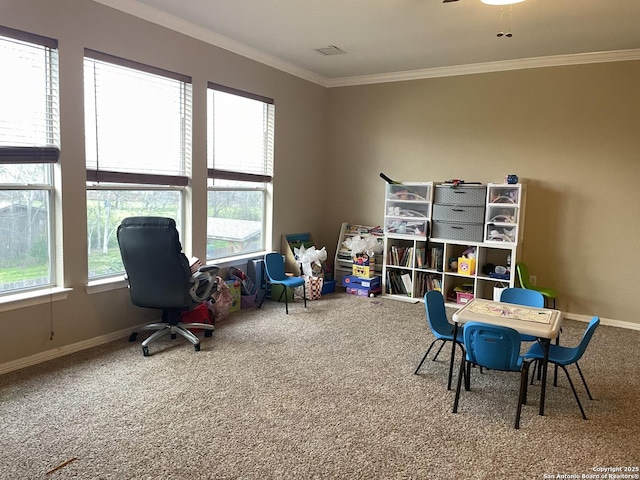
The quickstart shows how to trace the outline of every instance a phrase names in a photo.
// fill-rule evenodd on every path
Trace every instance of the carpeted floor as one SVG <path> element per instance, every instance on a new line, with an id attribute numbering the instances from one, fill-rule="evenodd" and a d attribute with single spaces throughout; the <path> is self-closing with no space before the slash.
<path id="1" fill-rule="evenodd" d="M 0 478 L 5 479 L 440 479 L 538 479 L 599 474 L 598 468 L 640 467 L 640 404 L 639 400 L 640 332 L 599 326 L 581 364 L 595 399 L 589 402 L 576 371 L 572 369 L 589 421 L 583 421 L 562 371 L 558 388 L 549 385 L 545 417 L 538 416 L 539 383 L 531 387 L 519 430 L 512 429 L 519 375 L 505 372 L 473 372 L 471 392 L 462 392 L 459 414 L 451 414 L 454 392 L 446 390 L 449 345 L 435 362 L 427 361 L 418 376 L 412 373 L 433 338 L 425 322 L 424 305 L 335 293 L 309 303 L 307 310 L 297 301 L 285 316 L 284 305 L 266 301 L 262 309 L 237 313 L 219 323 L 213 337 L 203 339 L 200 353 L 180 338 L 150 345 L 151 357 L 142 357 L 139 342 L 129 344 L 126 339 L 0 376 Z M 562 344 L 576 345 L 586 324 L 565 321 Z M 47 476 L 49 470 L 74 457 L 73 461 Z"/>

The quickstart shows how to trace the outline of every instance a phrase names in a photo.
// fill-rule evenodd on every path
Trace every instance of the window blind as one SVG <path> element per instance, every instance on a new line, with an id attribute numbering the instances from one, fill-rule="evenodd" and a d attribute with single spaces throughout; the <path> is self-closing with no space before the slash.
<path id="1" fill-rule="evenodd" d="M 3 67 L 3 73 L 0 78 L 0 163 L 52 163 L 58 161 L 60 140 L 59 129 L 59 94 L 57 42 L 52 39 L 0 26 L 0 63 Z"/>
<path id="2" fill-rule="evenodd" d="M 171 185 L 186 185 L 191 171 L 191 118 L 192 90 L 190 77 L 85 49 L 84 71 L 85 75 L 85 127 L 87 180 L 100 182 L 158 184 Z"/>
<path id="3" fill-rule="evenodd" d="M 208 177 L 215 179 L 267 183 L 272 181 L 273 173 L 274 132 L 275 114 L 274 101 L 269 98 L 212 83 L 208 83 L 208 97 L 210 141 L 208 147 Z"/>

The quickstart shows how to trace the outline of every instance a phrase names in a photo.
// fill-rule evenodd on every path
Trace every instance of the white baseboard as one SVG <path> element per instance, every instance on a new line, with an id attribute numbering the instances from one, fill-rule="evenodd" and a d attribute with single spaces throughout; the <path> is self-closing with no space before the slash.
<path id="1" fill-rule="evenodd" d="M 623 328 L 631 330 L 636 330 L 640 331 L 640 324 L 630 322 L 611 319 L 600 317 L 600 324 L 604 326 L 609 326 Z M 581 315 L 575 314 L 567 313 L 562 315 L 566 319 L 578 321 L 588 323 L 594 317 L 587 315 Z"/>
<path id="2" fill-rule="evenodd" d="M 133 327 L 90 339 L 72 344 L 52 349 L 16 360 L 0 364 L 0 375 L 6 373 L 24 368 L 38 364 L 76 352 L 108 343 L 123 338 L 128 337 L 136 327 Z"/>

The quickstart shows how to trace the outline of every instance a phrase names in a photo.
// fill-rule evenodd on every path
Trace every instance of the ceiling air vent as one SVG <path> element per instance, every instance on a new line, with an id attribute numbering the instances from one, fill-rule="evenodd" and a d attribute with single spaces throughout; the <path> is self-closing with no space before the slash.
<path id="1" fill-rule="evenodd" d="M 334 45 L 329 45 L 331 46 L 316 49 L 316 51 L 324 55 L 339 55 L 347 53 Z"/>

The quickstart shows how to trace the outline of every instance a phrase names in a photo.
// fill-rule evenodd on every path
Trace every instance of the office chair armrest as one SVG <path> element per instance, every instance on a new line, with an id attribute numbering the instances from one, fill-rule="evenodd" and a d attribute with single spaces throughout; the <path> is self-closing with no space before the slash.
<path id="1" fill-rule="evenodd" d="M 210 299 L 211 292 L 217 285 L 216 278 L 220 268 L 216 266 L 202 266 L 192 275 L 190 280 L 193 284 L 190 290 L 190 294 L 193 300 L 197 302 L 203 302 Z"/>

